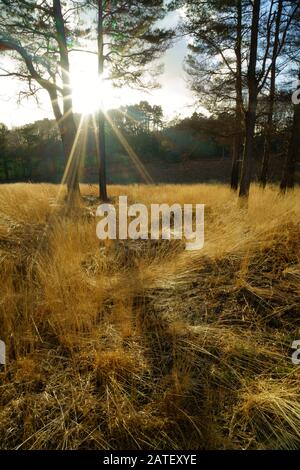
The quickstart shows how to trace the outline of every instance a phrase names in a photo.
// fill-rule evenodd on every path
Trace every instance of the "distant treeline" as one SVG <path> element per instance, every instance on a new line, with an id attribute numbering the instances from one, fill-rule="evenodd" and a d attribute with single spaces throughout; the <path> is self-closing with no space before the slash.
<path id="1" fill-rule="evenodd" d="M 167 126 L 163 122 L 163 114 L 160 106 L 150 106 L 146 101 L 136 105 L 108 111 L 105 128 L 109 182 L 121 183 L 141 181 L 132 161 L 132 154 L 138 157 L 144 165 L 154 165 L 156 169 L 170 165 L 174 168 L 174 164 L 192 161 L 210 160 L 213 166 L 216 159 L 226 159 L 230 162 L 234 116 L 224 113 L 216 117 L 208 117 L 195 113 L 191 117 L 171 122 Z M 62 144 L 58 128 L 54 120 L 45 119 L 10 130 L 2 124 L 0 128 L 0 182 L 20 181 L 45 182 L 61 182 L 65 166 L 65 162 Z M 94 120 L 92 116 L 85 116 L 80 127 L 78 144 L 81 154 L 81 181 L 96 182 L 98 175 L 98 167 Z M 286 124 L 273 142 L 272 151 L 279 156 L 283 150 L 288 130 Z M 263 149 L 263 126 L 256 139 L 256 153 L 258 161 Z M 224 181 L 223 175 L 217 174 L 214 179 Z M 80 122 L 81 118 L 78 114 L 76 121 Z M 180 181 L 180 174 L 175 181 Z"/>

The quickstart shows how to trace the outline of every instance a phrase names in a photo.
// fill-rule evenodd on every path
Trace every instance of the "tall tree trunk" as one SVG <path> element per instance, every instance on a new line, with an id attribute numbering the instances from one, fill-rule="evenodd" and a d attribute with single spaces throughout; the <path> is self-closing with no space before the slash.
<path id="1" fill-rule="evenodd" d="M 63 146 L 63 150 L 65 159 L 65 183 L 67 184 L 68 196 L 68 203 L 72 204 L 79 195 L 79 178 L 80 156 L 79 150 L 76 141 L 77 131 L 77 127 L 74 120 L 73 114 L 69 114 L 68 116 L 64 116 L 61 112 L 58 103 L 58 98 L 56 90 L 50 89 L 48 92 L 50 96 L 53 111 L 59 131 Z"/>
<path id="2" fill-rule="evenodd" d="M 271 91 L 269 99 L 270 99 L 266 126 L 265 127 L 265 131 L 264 150 L 261 169 L 260 178 L 259 177 L 261 187 L 264 188 L 266 187 L 268 176 L 269 163 L 271 151 L 271 146 L 273 130 L 273 116 L 274 102 L 274 98 L 271 98 Z"/>
<path id="3" fill-rule="evenodd" d="M 68 203 L 72 204 L 79 195 L 79 178 L 80 154 L 76 140 L 77 132 L 77 127 L 74 120 L 73 114 L 69 114 L 69 116 L 64 116 L 61 112 L 58 102 L 57 90 L 51 89 L 48 91 L 51 101 L 53 111 L 59 131 L 62 143 L 65 160 L 65 183 L 67 184 L 68 194 Z"/>
<path id="4" fill-rule="evenodd" d="M 103 110 L 99 107 L 98 116 L 98 142 L 99 164 L 99 196 L 101 200 L 106 201 L 108 200 L 107 193 L 106 168 L 106 156 L 105 133 L 105 118 Z M 103 38 L 103 0 L 98 0 L 98 75 L 100 79 L 103 74 L 104 67 Z"/>
<path id="5" fill-rule="evenodd" d="M 79 177 L 80 157 L 76 141 L 77 127 L 75 121 L 73 112 L 72 91 L 70 79 L 70 69 L 65 26 L 60 0 L 53 0 L 53 8 L 55 24 L 60 55 L 60 62 L 62 78 L 63 113 L 58 122 L 58 124 L 62 140 L 66 161 L 66 181 L 68 190 L 69 200 L 79 195 Z M 52 106 L 54 111 L 55 102 L 57 104 L 57 95 L 56 100 L 51 97 Z M 54 114 L 57 116 L 57 112 Z"/>
<path id="6" fill-rule="evenodd" d="M 76 140 L 77 128 L 75 123 L 73 117 L 69 117 L 64 119 L 62 123 L 59 124 L 60 133 L 63 145 L 64 152 L 66 159 L 66 182 L 68 190 L 69 198 L 70 200 L 79 195 L 79 175 L 80 159 L 80 155 L 78 147 Z"/>
<path id="7" fill-rule="evenodd" d="M 242 149 L 242 134 L 240 133 L 240 129 L 236 126 L 234 139 L 233 146 L 232 167 L 231 168 L 231 189 L 235 191 L 237 191 L 239 182 L 240 164 L 241 155 Z"/>
<path id="8" fill-rule="evenodd" d="M 296 163 L 299 158 L 300 148 L 300 104 L 296 104 L 298 105 L 294 105 L 294 112 L 292 129 L 289 143 L 288 150 L 285 161 L 284 166 L 282 178 L 280 185 L 280 189 L 282 193 L 285 193 L 287 189 L 293 189 L 295 182 L 295 175 Z M 300 73 L 299 78 L 300 80 Z"/>
<path id="9" fill-rule="evenodd" d="M 253 0 L 253 8 L 251 32 L 250 55 L 247 80 L 248 84 L 249 99 L 248 108 L 246 112 L 246 122 L 245 120 L 246 127 L 245 146 L 243 160 L 239 196 L 241 197 L 248 198 L 250 189 L 252 169 L 253 163 L 254 143 L 258 94 L 258 81 L 256 75 L 257 54 L 258 46 L 258 35 L 261 0 Z"/>
<path id="10" fill-rule="evenodd" d="M 270 157 L 271 151 L 271 146 L 273 131 L 273 118 L 275 98 L 276 86 L 276 67 L 279 45 L 279 38 L 282 14 L 283 4 L 283 0 L 278 0 L 278 8 L 276 16 L 276 23 L 274 41 L 272 56 L 271 72 L 270 87 L 270 91 L 268 103 L 267 121 L 265 129 L 264 151 L 263 155 L 261 171 L 260 176 L 260 184 L 264 189 L 267 183 L 269 164 Z"/>
<path id="11" fill-rule="evenodd" d="M 237 0 L 237 32 L 235 48 L 236 62 L 236 69 L 235 88 L 236 96 L 235 119 L 235 131 L 233 147 L 233 151 L 231 175 L 231 189 L 237 192 L 239 181 L 241 150 L 242 152 L 243 121 L 244 117 L 243 112 L 242 80 L 242 57 L 241 53 L 242 37 L 242 5 L 241 0 Z"/>

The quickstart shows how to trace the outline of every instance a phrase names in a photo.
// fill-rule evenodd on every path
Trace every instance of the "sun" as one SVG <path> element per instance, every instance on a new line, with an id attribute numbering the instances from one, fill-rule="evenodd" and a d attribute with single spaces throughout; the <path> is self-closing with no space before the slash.
<path id="1" fill-rule="evenodd" d="M 81 51 L 76 53 L 71 54 L 70 67 L 71 65 L 70 74 L 74 112 L 86 115 L 95 113 L 100 109 L 107 111 L 113 109 L 118 109 L 122 106 L 136 103 L 144 99 L 149 100 L 150 94 L 145 95 L 141 90 L 137 90 L 125 85 L 121 87 L 114 86 L 109 78 L 109 71 L 105 71 L 102 77 L 99 77 L 97 71 L 97 55 L 86 53 Z M 165 101 L 166 105 L 170 104 L 170 95 L 165 99 L 165 94 L 161 94 Z M 175 96 L 174 102 L 179 97 Z"/>
<path id="2" fill-rule="evenodd" d="M 88 74 L 78 74 L 72 78 L 72 84 L 73 102 L 75 111 L 86 114 L 94 113 L 100 109 L 107 109 L 109 106 L 109 94 L 107 84 L 104 80 L 96 76 L 92 76 Z"/>
<path id="3" fill-rule="evenodd" d="M 106 110 L 115 106 L 117 100 L 112 86 L 109 81 L 107 76 L 99 77 L 97 71 L 97 62 L 95 57 L 91 57 L 83 53 L 82 54 L 78 54 L 71 64 L 71 79 L 73 103 L 75 111 L 84 114 L 89 114 L 97 112 L 100 109 Z"/>

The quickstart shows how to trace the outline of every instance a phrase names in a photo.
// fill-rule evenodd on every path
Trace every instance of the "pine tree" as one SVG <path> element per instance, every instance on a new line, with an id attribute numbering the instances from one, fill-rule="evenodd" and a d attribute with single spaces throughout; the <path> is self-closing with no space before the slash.
<path id="1" fill-rule="evenodd" d="M 245 78 L 244 72 L 246 55 L 246 46 L 243 41 L 247 27 L 247 16 L 245 12 L 245 2 L 241 0 L 190 0 L 173 3 L 173 6 L 185 5 L 185 19 L 182 26 L 182 32 L 191 38 L 189 46 L 190 52 L 187 58 L 186 67 L 191 87 L 198 97 L 201 104 L 205 106 L 215 115 L 221 112 L 229 112 L 235 115 L 235 125 L 231 131 L 232 153 L 231 189 L 237 190 L 239 175 L 239 163 L 241 159 L 244 130 L 244 117 L 245 113 L 243 93 Z"/>
<path id="2" fill-rule="evenodd" d="M 300 5 L 295 15 L 295 20 L 292 25 L 289 36 L 287 40 L 287 48 L 286 55 L 287 59 L 291 65 L 289 72 L 298 78 L 298 85 L 294 85 L 295 80 L 293 80 L 293 92 L 295 92 L 295 100 L 293 103 L 293 117 L 288 147 L 284 163 L 282 177 L 280 184 L 280 189 L 281 193 L 285 193 L 286 191 L 294 188 L 295 182 L 296 165 L 300 158 L 300 111 L 299 94 L 300 72 L 300 56 L 299 52 L 300 40 L 299 42 L 300 34 Z M 298 5 L 300 4 L 297 0 Z"/>
<path id="3" fill-rule="evenodd" d="M 76 12 L 79 7 L 76 1 L 48 0 L 38 2 L 34 0 L 2 0 L 0 15 L 0 47 L 2 51 L 12 51 L 15 59 L 15 69 L 11 72 L 6 72 L 5 75 L 15 76 L 27 83 L 28 88 L 27 95 L 34 95 L 42 88 L 47 92 L 51 102 L 52 108 L 60 133 L 63 145 L 66 162 L 66 181 L 68 189 L 68 199 L 71 203 L 79 193 L 79 180 L 78 176 L 80 156 L 76 144 L 77 127 L 74 118 L 70 77 L 70 70 L 69 51 L 76 36 L 80 34 L 76 27 L 76 21 L 73 20 L 73 29 L 69 29 L 68 15 L 72 12 Z"/>
<path id="4" fill-rule="evenodd" d="M 276 98 L 277 84 L 277 78 L 286 66 L 285 60 L 286 54 L 291 48 L 293 40 L 293 34 L 298 26 L 299 7 L 296 1 L 289 1 L 277 0 L 273 6 L 274 10 L 272 20 L 269 27 L 266 32 L 266 36 L 270 38 L 271 43 L 270 54 L 270 74 L 268 88 L 268 96 L 266 117 L 264 149 L 260 177 L 260 183 L 263 188 L 267 185 L 268 174 L 271 151 L 272 138 L 274 133 L 274 110 Z"/>
<path id="5" fill-rule="evenodd" d="M 271 74 L 271 86 L 269 103 L 268 122 L 269 126 L 272 132 L 273 110 L 274 112 L 276 66 L 277 60 L 285 44 L 286 36 L 291 23 L 299 9 L 299 1 L 291 2 L 286 2 L 287 6 L 287 20 L 283 25 L 282 18 L 282 11 L 279 0 L 255 0 L 251 4 L 251 33 L 249 51 L 249 62 L 247 72 L 248 106 L 247 105 L 245 124 L 245 143 L 241 176 L 239 196 L 243 198 L 248 198 L 252 176 L 252 171 L 254 156 L 254 149 L 255 131 L 257 119 L 257 112 L 258 98 L 262 91 L 266 86 L 268 80 Z M 270 134 L 267 138 L 270 152 Z M 278 10 L 273 11 L 276 5 Z M 274 34 L 273 43 L 271 39 Z"/>
<path id="6" fill-rule="evenodd" d="M 104 76 L 106 80 L 111 80 L 116 87 L 128 86 L 140 88 L 151 88 L 157 85 L 155 78 L 162 69 L 157 65 L 150 67 L 151 63 L 155 62 L 169 46 L 173 35 L 172 30 L 156 27 L 157 21 L 163 19 L 167 12 L 163 0 L 133 0 L 129 1 L 121 0 L 87 0 L 87 7 L 95 7 L 97 11 L 98 74 L 100 79 Z M 98 111 L 98 140 L 99 162 L 99 195 L 102 200 L 107 200 L 106 179 L 105 119 L 105 115 L 102 109 Z"/>
<path id="7" fill-rule="evenodd" d="M 287 154 L 286 155 L 280 187 L 281 192 L 284 193 L 289 189 L 293 189 L 295 184 L 295 175 L 296 165 L 297 159 L 299 162 L 300 148 L 300 103 L 296 103 L 294 106 L 293 120 Z M 299 84 L 300 82 L 300 71 L 298 76 Z"/>

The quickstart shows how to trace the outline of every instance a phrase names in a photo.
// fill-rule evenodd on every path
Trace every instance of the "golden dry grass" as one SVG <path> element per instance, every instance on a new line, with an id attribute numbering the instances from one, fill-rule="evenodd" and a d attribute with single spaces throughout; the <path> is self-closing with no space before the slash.
<path id="1" fill-rule="evenodd" d="M 277 188 L 269 188 L 264 192 L 257 187 L 252 188 L 248 209 L 238 208 L 236 198 L 227 187 L 220 185 L 113 186 L 108 189 L 113 198 L 126 194 L 130 202 L 205 203 L 205 247 L 197 252 L 186 252 L 182 242 L 100 242 L 95 235 L 96 221 L 93 214 L 97 206 L 95 186 L 83 186 L 84 201 L 72 215 L 65 216 L 56 185 L 13 184 L 0 186 L 0 261 L 1 265 L 0 336 L 7 344 L 7 367 L 0 374 L 0 448 L 7 449 L 270 449 L 300 447 L 300 367 L 292 364 L 290 347 L 293 340 L 300 339 L 300 258 L 300 188 L 284 197 L 279 197 Z"/>

